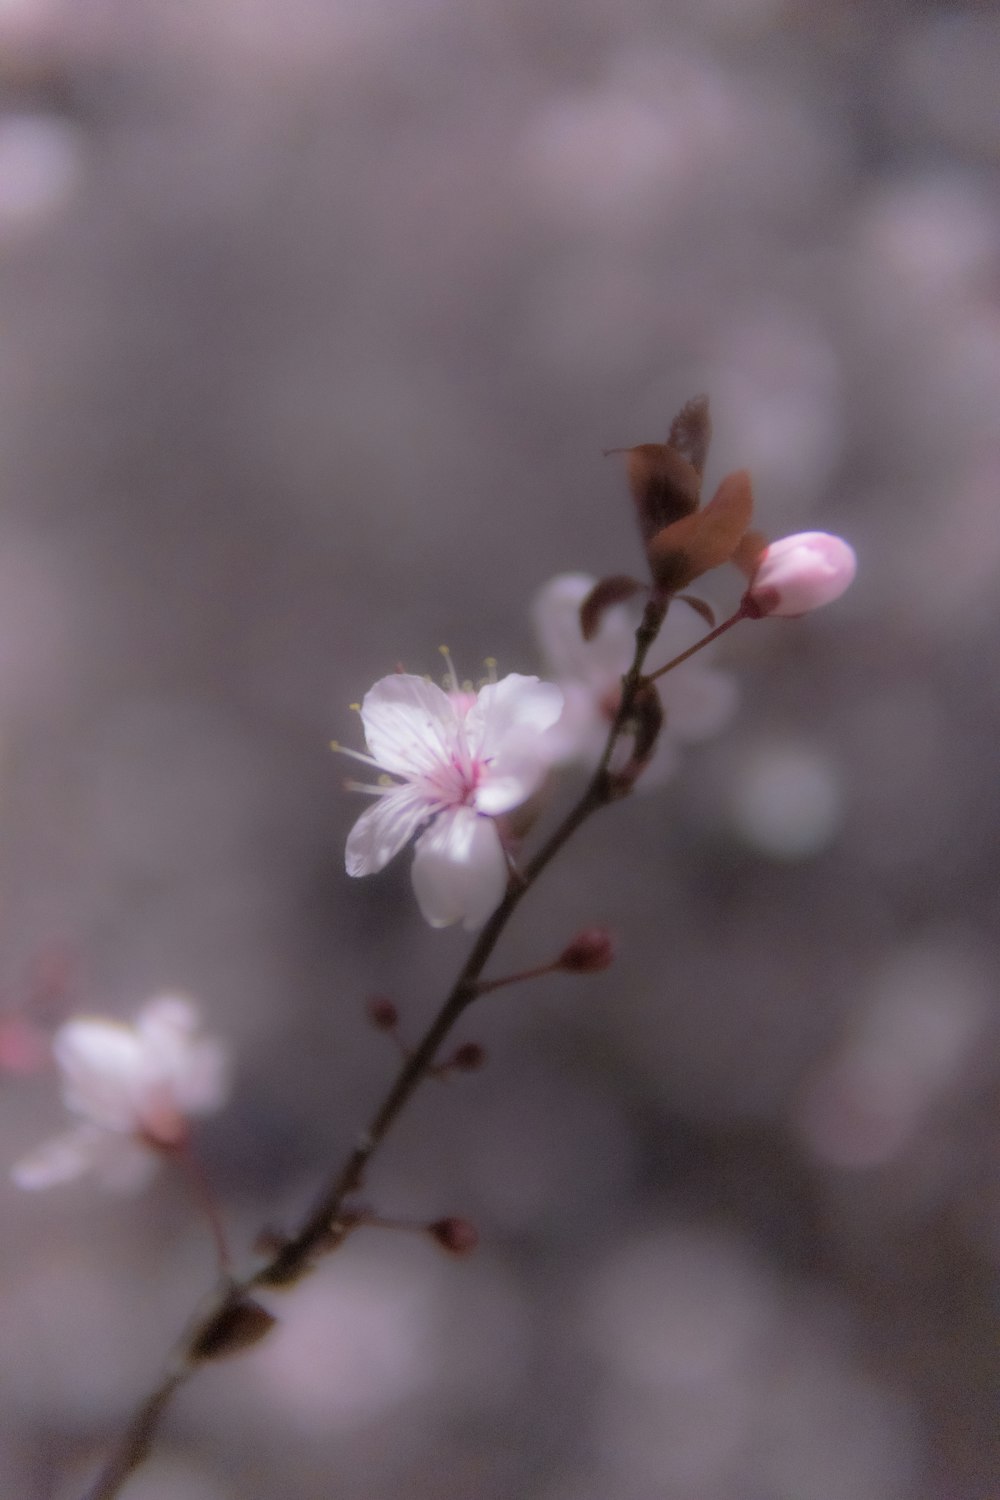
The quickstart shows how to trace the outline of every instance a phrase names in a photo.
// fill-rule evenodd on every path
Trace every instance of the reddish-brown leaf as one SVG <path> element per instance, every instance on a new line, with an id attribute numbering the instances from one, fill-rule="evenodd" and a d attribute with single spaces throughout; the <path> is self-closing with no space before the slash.
<path id="1" fill-rule="evenodd" d="M 583 638 L 589 641 L 597 634 L 604 614 L 608 608 L 626 601 L 645 589 L 645 585 L 626 575 L 612 575 L 599 581 L 585 598 L 580 608 L 580 621 Z"/>
<path id="2" fill-rule="evenodd" d="M 762 555 L 768 544 L 767 538 L 761 532 L 750 530 L 744 534 L 733 555 L 732 561 L 748 579 L 752 579 L 757 570 Z"/>
<path id="3" fill-rule="evenodd" d="M 698 577 L 732 558 L 752 519 L 753 500 L 749 474 L 744 470 L 729 474 L 720 484 L 711 502 L 700 511 L 673 523 L 652 539 L 647 550 L 657 585 L 663 592 L 674 593 L 685 588 Z"/>
<path id="4" fill-rule="evenodd" d="M 685 456 L 666 444 L 643 444 L 629 449 L 609 451 L 625 453 L 628 484 L 635 504 L 641 535 L 646 542 L 665 526 L 697 509 L 700 497 L 700 476 Z"/>
<path id="5" fill-rule="evenodd" d="M 695 513 L 674 522 L 660 531 L 647 545 L 647 554 L 657 584 L 664 593 L 673 593 L 685 587 L 698 575 L 691 562 L 701 520 L 700 514 Z"/>
<path id="6" fill-rule="evenodd" d="M 669 446 L 687 459 L 700 477 L 704 472 L 712 431 L 708 397 L 700 394 L 688 401 L 675 418 L 671 426 L 668 442 Z"/>
<path id="7" fill-rule="evenodd" d="M 678 595 L 679 600 L 685 603 L 701 617 L 711 629 L 715 627 L 716 621 L 715 613 L 708 603 L 695 596 L 688 594 Z"/>

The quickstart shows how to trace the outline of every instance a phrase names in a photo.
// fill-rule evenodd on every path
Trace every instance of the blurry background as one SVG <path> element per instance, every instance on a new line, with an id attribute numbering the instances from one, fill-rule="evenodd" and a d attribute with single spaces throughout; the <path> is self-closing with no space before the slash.
<path id="1" fill-rule="evenodd" d="M 464 672 L 537 669 L 528 604 L 554 572 L 635 570 L 640 558 L 620 470 L 601 448 L 660 439 L 685 398 L 707 389 L 717 424 L 709 477 L 750 466 L 766 531 L 841 530 L 858 546 L 860 579 L 842 603 L 805 621 L 742 627 L 716 658 L 739 678 L 743 707 L 727 734 L 688 755 L 673 782 L 590 825 L 519 916 L 493 971 L 545 958 L 579 925 L 606 921 L 620 938 L 620 962 L 600 978 L 553 980 L 491 999 L 461 1030 L 491 1051 L 484 1074 L 425 1089 L 368 1184 L 383 1213 L 472 1217 L 484 1244 L 467 1262 L 406 1236 L 362 1235 L 277 1307 L 283 1328 L 250 1359 L 203 1375 L 177 1404 L 133 1500 L 997 1500 L 1000 1049 L 996 1016 L 1000 311 L 1000 21 L 994 8 L 864 0 L 281 0 L 4 0 L 0 8 L 0 977 L 4 1007 L 131 1013 L 157 989 L 189 989 L 236 1053 L 236 1096 L 199 1136 L 240 1245 L 267 1220 L 290 1223 L 369 1113 L 396 1062 L 363 1018 L 367 991 L 393 994 L 416 1035 L 466 950 L 466 937 L 425 928 L 409 892 L 407 857 L 373 881 L 347 881 L 342 841 L 359 808 L 326 744 L 360 733 L 348 706 L 396 662 L 436 674 L 444 640 Z M 24 1500 L 71 1500 L 212 1274 L 210 1243 L 179 1185 L 164 1174 L 143 1199 L 110 1198 L 83 1183 L 31 1198 L 1 1184 L 0 1493 Z M 18 1074 L 11 1046 L 0 1101 L 8 1163 L 63 1123 L 52 1080 Z M 737 578 L 719 576 L 716 602 L 735 601 Z"/>

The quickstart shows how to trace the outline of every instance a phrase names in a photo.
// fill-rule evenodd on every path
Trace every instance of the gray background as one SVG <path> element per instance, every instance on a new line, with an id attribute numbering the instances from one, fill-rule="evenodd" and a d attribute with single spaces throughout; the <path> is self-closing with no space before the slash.
<path id="1" fill-rule="evenodd" d="M 282 1332 L 248 1360 L 207 1374 L 179 1401 L 133 1500 L 978 1500 L 998 1495 L 999 1053 L 995 1009 L 1000 213 L 998 207 L 1000 24 L 992 6 L 775 0 L 194 0 L 177 5 L 9 0 L 0 8 L 0 977 L 6 1010 L 131 1012 L 157 989 L 189 989 L 235 1052 L 237 1089 L 198 1137 L 237 1242 L 295 1215 L 370 1111 L 395 1062 L 363 1017 L 366 991 L 395 995 L 412 1036 L 432 1012 L 468 941 L 421 924 L 404 860 L 371 882 L 343 876 L 343 838 L 359 809 L 326 745 L 359 733 L 348 705 L 395 663 L 435 673 L 446 640 L 463 672 L 536 668 L 527 606 L 553 572 L 635 570 L 639 555 L 621 475 L 601 448 L 661 438 L 676 407 L 707 389 L 717 422 L 710 477 L 750 466 L 766 531 L 841 530 L 858 546 L 860 579 L 842 603 L 805 621 L 743 626 L 718 656 L 740 679 L 743 708 L 728 733 L 688 756 L 674 781 L 591 824 L 517 919 L 497 968 L 540 961 L 585 922 L 614 927 L 620 961 L 601 978 L 551 980 L 492 999 L 461 1030 L 491 1050 L 484 1074 L 425 1089 L 367 1185 L 383 1213 L 470 1216 L 484 1237 L 476 1258 L 452 1263 L 422 1239 L 366 1233 L 281 1304 Z M 211 1275 L 211 1247 L 179 1184 L 164 1174 L 143 1199 L 108 1198 L 84 1183 L 32 1198 L 3 1185 L 0 1493 L 30 1500 L 71 1498 Z M 4 1157 L 11 1161 L 62 1123 L 50 1078 L 0 1078 Z M 713 597 L 732 604 L 737 580 L 719 576 Z"/>

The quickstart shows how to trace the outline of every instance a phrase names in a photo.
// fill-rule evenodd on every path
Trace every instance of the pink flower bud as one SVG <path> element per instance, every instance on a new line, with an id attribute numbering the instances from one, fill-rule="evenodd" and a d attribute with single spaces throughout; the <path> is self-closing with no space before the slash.
<path id="1" fill-rule="evenodd" d="M 768 545 L 761 557 L 745 599 L 755 615 L 799 616 L 835 600 L 850 586 L 856 572 L 856 556 L 852 547 L 840 537 L 821 532 L 806 532 L 785 537 Z"/>

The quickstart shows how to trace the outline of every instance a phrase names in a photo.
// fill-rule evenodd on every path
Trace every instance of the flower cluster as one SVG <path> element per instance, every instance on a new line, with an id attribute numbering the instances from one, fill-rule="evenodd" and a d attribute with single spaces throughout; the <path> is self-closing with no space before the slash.
<path id="1" fill-rule="evenodd" d="M 101 1017 L 76 1017 L 59 1028 L 53 1040 L 53 1054 L 61 1076 L 64 1104 L 80 1120 L 72 1129 L 46 1143 L 14 1165 L 13 1180 L 27 1190 L 45 1188 L 93 1171 L 106 1186 L 126 1190 L 142 1186 L 155 1169 L 160 1154 L 184 1145 L 191 1116 L 213 1112 L 223 1104 L 228 1092 L 226 1053 L 219 1042 L 199 1036 L 197 1013 L 190 1000 L 168 994 L 148 1002 L 131 1025 Z"/>
<path id="2" fill-rule="evenodd" d="M 533 612 L 544 663 L 554 683 L 514 673 L 475 692 L 460 690 L 452 671 L 447 689 L 404 672 L 378 680 L 360 706 L 368 753 L 347 751 L 382 774 L 379 784 L 349 785 L 378 799 L 355 824 L 347 840 L 346 869 L 352 877 L 376 873 L 413 840 L 412 883 L 420 909 L 430 925 L 480 928 L 501 903 L 512 875 L 507 830 L 501 820 L 537 792 L 553 764 L 576 760 L 596 767 L 618 737 L 633 739 L 629 759 L 607 762 L 621 792 L 662 782 L 675 765 L 678 744 L 710 737 L 725 725 L 736 705 L 731 677 L 690 658 L 741 619 L 799 615 L 839 597 L 854 579 L 855 557 L 847 543 L 823 533 L 807 533 L 770 543 L 751 528 L 754 498 L 746 470 L 727 474 L 705 506 L 700 495 L 711 433 L 707 399 L 689 401 L 671 425 L 668 441 L 621 450 L 650 575 L 647 583 L 619 573 L 597 580 L 579 572 L 555 577 L 536 597 Z M 749 582 L 739 610 L 717 628 L 709 605 L 686 592 L 702 575 L 728 562 L 743 570 Z M 632 602 L 641 595 L 647 599 L 645 619 L 652 622 L 641 657 L 635 657 L 638 619 Z M 624 700 L 625 680 L 634 659 L 642 665 Z"/>

